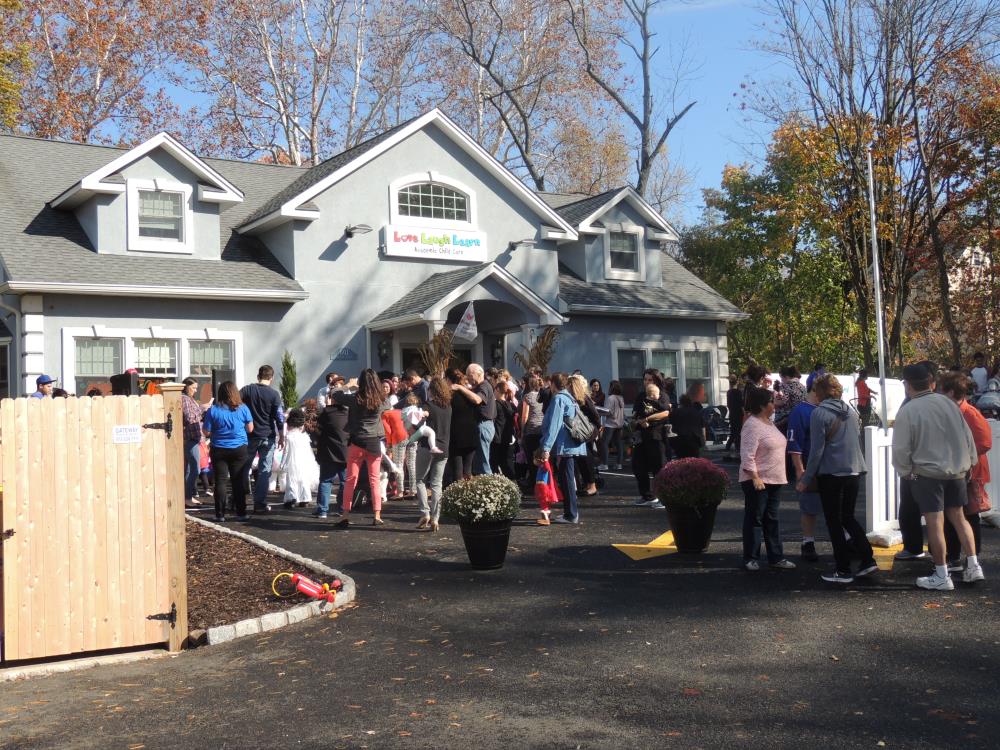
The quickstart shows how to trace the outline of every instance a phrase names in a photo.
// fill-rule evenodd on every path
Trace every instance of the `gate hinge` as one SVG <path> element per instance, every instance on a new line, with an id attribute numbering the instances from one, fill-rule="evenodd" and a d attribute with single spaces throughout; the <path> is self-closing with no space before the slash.
<path id="1" fill-rule="evenodd" d="M 15 529 L 8 529 L 3 531 L 0 535 L 0 540 L 5 540 L 11 538 L 15 533 Z"/>
<path id="2" fill-rule="evenodd" d="M 170 611 L 166 613 L 155 614 L 147 616 L 146 620 L 159 621 L 168 621 L 172 629 L 176 626 L 177 612 L 176 604 L 172 602 Z"/>
<path id="3" fill-rule="evenodd" d="M 157 429 L 164 430 L 168 439 L 170 438 L 173 430 L 173 425 L 172 414 L 168 414 L 166 422 L 142 424 L 142 427 L 148 429 Z"/>

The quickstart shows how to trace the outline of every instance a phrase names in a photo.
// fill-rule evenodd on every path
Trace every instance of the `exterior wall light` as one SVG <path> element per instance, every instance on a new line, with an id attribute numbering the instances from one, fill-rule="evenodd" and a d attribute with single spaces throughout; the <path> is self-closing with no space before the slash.
<path id="1" fill-rule="evenodd" d="M 372 231 L 372 227 L 366 224 L 359 224 L 357 225 L 349 225 L 344 229 L 344 233 L 347 238 L 351 238 L 356 234 L 366 234 Z"/>

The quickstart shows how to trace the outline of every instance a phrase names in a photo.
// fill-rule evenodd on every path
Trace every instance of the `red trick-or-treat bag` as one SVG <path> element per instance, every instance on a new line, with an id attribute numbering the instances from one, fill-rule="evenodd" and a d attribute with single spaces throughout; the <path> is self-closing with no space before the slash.
<path id="1" fill-rule="evenodd" d="M 535 497 L 542 511 L 547 510 L 552 505 L 562 501 L 562 497 L 552 469 L 549 461 L 545 460 L 538 468 L 534 490 Z"/>

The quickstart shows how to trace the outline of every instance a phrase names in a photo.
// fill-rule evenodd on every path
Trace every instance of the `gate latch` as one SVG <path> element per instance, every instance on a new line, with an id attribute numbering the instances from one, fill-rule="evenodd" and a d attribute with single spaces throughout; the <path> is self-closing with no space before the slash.
<path id="1" fill-rule="evenodd" d="M 142 427 L 148 429 L 157 429 L 164 430 L 168 439 L 170 438 L 173 430 L 173 425 L 172 414 L 168 414 L 166 422 L 142 424 Z"/>
<path id="2" fill-rule="evenodd" d="M 12 537 L 15 533 L 15 529 L 8 529 L 3 531 L 0 535 L 0 540 L 6 540 Z"/>
<path id="3" fill-rule="evenodd" d="M 157 621 L 168 621 L 173 629 L 176 625 L 177 613 L 176 604 L 172 602 L 170 612 L 155 614 L 147 616 L 146 620 Z"/>

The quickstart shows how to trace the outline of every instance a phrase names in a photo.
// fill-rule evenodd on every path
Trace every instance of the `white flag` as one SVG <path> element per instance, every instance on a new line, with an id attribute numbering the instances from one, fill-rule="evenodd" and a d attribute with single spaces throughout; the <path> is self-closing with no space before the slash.
<path id="1" fill-rule="evenodd" d="M 453 338 L 471 341 L 475 340 L 478 335 L 478 331 L 472 302 L 470 302 L 455 330 Z"/>

